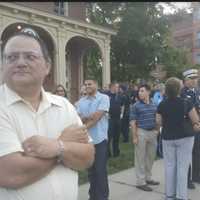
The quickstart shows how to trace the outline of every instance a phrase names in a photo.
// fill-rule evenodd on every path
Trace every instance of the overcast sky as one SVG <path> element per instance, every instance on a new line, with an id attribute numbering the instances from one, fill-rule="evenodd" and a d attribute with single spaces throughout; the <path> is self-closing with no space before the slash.
<path id="1" fill-rule="evenodd" d="M 191 3 L 192 2 L 173 2 L 172 4 L 176 6 L 178 8 L 186 8 L 190 7 Z M 167 14 L 172 13 L 176 10 L 174 10 L 170 7 L 168 7 L 165 3 L 161 2 L 160 4 L 164 6 L 164 14 Z"/>

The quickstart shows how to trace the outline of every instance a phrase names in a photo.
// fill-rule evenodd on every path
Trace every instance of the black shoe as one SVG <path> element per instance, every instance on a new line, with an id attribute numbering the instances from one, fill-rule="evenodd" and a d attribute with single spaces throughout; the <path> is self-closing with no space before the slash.
<path id="1" fill-rule="evenodd" d="M 190 182 L 188 182 L 188 189 L 195 189 L 195 187 L 194 183 Z"/>
<path id="2" fill-rule="evenodd" d="M 150 185 L 158 185 L 161 184 L 157 181 L 151 180 L 147 180 L 146 183 Z"/>
<path id="3" fill-rule="evenodd" d="M 153 191 L 153 189 L 147 185 L 139 185 L 135 187 L 144 191 L 151 192 L 149 191 Z"/>

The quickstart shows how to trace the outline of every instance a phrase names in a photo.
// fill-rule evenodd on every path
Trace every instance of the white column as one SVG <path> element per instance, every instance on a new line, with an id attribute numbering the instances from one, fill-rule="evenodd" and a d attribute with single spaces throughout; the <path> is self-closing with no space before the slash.
<path id="1" fill-rule="evenodd" d="M 111 77 L 110 70 L 110 40 L 105 40 L 104 48 L 103 52 L 105 52 L 102 54 L 105 54 L 101 57 L 103 58 L 103 62 L 102 77 L 103 75 L 102 80 L 102 86 L 105 86 L 109 84 L 110 82 Z"/>
<path id="2" fill-rule="evenodd" d="M 66 86 L 66 66 L 65 51 L 65 47 L 66 41 L 62 33 L 59 30 L 58 35 L 58 43 L 56 51 L 56 60 L 57 66 L 55 66 L 55 80 L 56 84 L 63 84 L 61 85 Z"/>
<path id="3" fill-rule="evenodd" d="M 2 65 L 3 63 L 2 58 L 3 60 L 2 51 L 2 42 L 0 39 L 0 84 L 2 84 Z"/>

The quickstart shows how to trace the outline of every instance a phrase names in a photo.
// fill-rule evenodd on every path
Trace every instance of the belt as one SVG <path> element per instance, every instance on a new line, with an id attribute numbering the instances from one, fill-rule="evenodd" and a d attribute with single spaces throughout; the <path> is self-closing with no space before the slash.
<path id="1" fill-rule="evenodd" d="M 151 131 L 155 129 L 156 128 L 150 128 L 146 129 L 142 128 L 147 131 Z"/>

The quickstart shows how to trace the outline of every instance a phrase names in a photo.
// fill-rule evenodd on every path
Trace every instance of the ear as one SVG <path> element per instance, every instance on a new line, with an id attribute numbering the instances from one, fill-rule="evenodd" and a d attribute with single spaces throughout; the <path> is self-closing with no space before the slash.
<path id="1" fill-rule="evenodd" d="M 46 74 L 47 76 L 50 72 L 51 68 L 51 65 L 48 61 L 46 64 L 47 70 L 47 74 Z"/>

